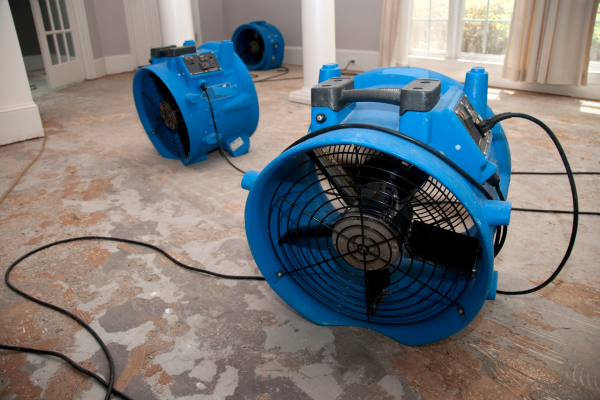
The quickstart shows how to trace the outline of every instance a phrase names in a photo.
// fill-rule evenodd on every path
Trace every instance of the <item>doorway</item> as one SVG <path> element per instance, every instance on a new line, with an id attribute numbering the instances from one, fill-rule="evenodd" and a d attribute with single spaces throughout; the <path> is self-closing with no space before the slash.
<path id="1" fill-rule="evenodd" d="M 31 7 L 30 0 L 9 0 L 9 5 L 17 33 L 20 47 L 28 77 L 31 91 L 34 98 L 44 94 L 49 91 L 47 79 L 45 71 L 43 59 L 39 43 L 32 11 Z"/>
<path id="2" fill-rule="evenodd" d="M 11 10 L 32 92 L 33 97 L 37 97 L 53 89 L 57 89 L 66 85 L 82 81 L 85 77 L 77 33 L 74 27 L 71 0 L 8 0 Z"/>

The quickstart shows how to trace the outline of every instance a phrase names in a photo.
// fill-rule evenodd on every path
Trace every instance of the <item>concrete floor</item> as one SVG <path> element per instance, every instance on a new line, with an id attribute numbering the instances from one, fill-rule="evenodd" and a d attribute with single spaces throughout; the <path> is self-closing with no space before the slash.
<path id="1" fill-rule="evenodd" d="M 107 342 L 116 362 L 117 387 L 136 399 L 479 399 L 600 399 L 600 324 L 599 217 L 583 216 L 574 253 L 557 283 L 537 294 L 517 297 L 498 296 L 496 301 L 488 302 L 471 326 L 444 341 L 412 349 L 370 330 L 348 327 L 318 327 L 303 319 L 279 299 L 266 283 L 223 281 L 181 269 L 148 249 L 107 242 L 79 242 L 49 249 L 27 260 L 11 274 L 15 284 L 27 291 L 75 312 L 89 322 Z M 164 248 L 183 262 L 229 274 L 259 274 L 245 239 L 244 208 L 247 192 L 240 188 L 241 176 L 213 152 L 206 161 L 186 168 L 180 162 L 161 158 L 144 133 L 134 107 L 131 86 L 133 74 L 128 73 L 85 82 L 37 97 L 48 140 L 45 152 L 0 207 L 0 264 L 2 271 L 20 255 L 45 243 L 79 235 L 105 235 L 147 241 Z M 496 112 L 521 111 L 541 118 L 557 132 L 576 171 L 600 171 L 600 103 L 532 93 L 490 90 L 490 104 Z M 501 290 L 525 289 L 547 278 L 566 249 L 570 227 L 569 215 L 513 213 L 507 244 L 497 260 Z M 106 374 L 106 361 L 91 337 L 69 319 L 26 301 L 0 284 L 0 342 L 33 346 L 64 352 L 83 365 Z M 104 389 L 56 359 L 0 351 L 0 399 L 102 399 Z M 259 170 L 308 129 L 310 107 L 287 101 L 288 92 L 300 88 L 301 79 L 257 84 L 262 116 L 249 154 L 234 160 L 241 168 Z M 503 123 L 512 147 L 513 170 L 561 171 L 556 150 L 542 132 L 523 120 Z M 509 197 L 515 207 L 570 208 L 567 178 L 514 176 Z M 0 194 L 39 151 L 40 139 L 0 147 Z M 600 181 L 598 176 L 577 176 L 582 210 L 600 211 Z M 299 76 L 302 70 L 294 67 L 290 76 Z"/>

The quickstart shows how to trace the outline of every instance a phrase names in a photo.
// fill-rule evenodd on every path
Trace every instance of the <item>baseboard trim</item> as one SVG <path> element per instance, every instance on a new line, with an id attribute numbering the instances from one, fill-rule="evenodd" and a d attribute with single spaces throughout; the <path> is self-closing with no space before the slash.
<path id="1" fill-rule="evenodd" d="M 365 71 L 378 68 L 378 63 L 379 53 L 376 51 L 341 49 L 336 49 L 336 62 L 343 68 L 347 65 L 350 58 L 356 59 L 357 63 L 348 67 L 348 70 Z M 299 65 L 303 65 L 302 52 L 302 47 L 296 46 L 286 46 L 284 54 L 284 58 L 283 62 L 286 64 Z"/>
<path id="2" fill-rule="evenodd" d="M 37 55 L 23 56 L 23 58 L 26 70 L 27 71 L 43 70 L 44 69 L 44 65 L 42 55 L 40 54 L 41 55 Z"/>
<path id="3" fill-rule="evenodd" d="M 466 72 L 470 70 L 472 66 L 483 66 L 488 73 L 488 81 L 490 87 L 527 91 L 595 100 L 600 100 L 600 74 L 588 73 L 588 86 L 565 86 L 530 84 L 522 82 L 515 82 L 502 78 L 502 73 L 503 65 L 499 63 L 494 63 L 469 60 L 441 59 L 417 57 L 408 57 L 408 66 L 428 69 L 448 76 L 460 82 L 464 82 Z"/>
<path id="4" fill-rule="evenodd" d="M 10 107 L 0 109 L 0 126 L 2 126 L 0 133 L 0 145 L 4 145 L 30 139 L 44 137 L 44 132 L 39 111 L 37 104 L 32 102 L 16 106 Z"/>
<path id="5" fill-rule="evenodd" d="M 136 64 L 135 59 L 132 54 L 126 54 L 122 55 L 112 56 L 107 56 L 100 58 L 94 60 L 94 66 L 96 73 L 97 78 L 107 75 L 133 71 L 136 69 Z"/>
<path id="6" fill-rule="evenodd" d="M 428 69 L 448 76 L 460 82 L 464 82 L 465 74 L 473 66 L 483 66 L 489 74 L 489 86 L 494 87 L 527 91 L 596 100 L 600 100 L 600 73 L 588 73 L 588 86 L 562 86 L 531 84 L 520 82 L 514 82 L 502 78 L 502 64 L 468 60 L 442 59 L 410 56 L 408 60 L 408 66 Z M 357 63 L 349 66 L 347 70 L 366 71 L 378 68 L 378 51 L 341 49 L 336 49 L 336 61 L 341 68 L 345 67 L 351 57 L 356 59 Z M 286 46 L 283 63 L 302 66 L 302 46 Z"/>
<path id="7" fill-rule="evenodd" d="M 290 92 L 288 99 L 291 101 L 310 105 L 311 103 L 311 89 L 307 87 L 304 87 L 299 90 L 294 91 Z"/>
<path id="8" fill-rule="evenodd" d="M 94 63 L 95 75 L 96 79 L 104 76 L 107 75 L 105 60 L 103 56 L 102 58 L 94 59 Z"/>
<path id="9" fill-rule="evenodd" d="M 110 75 L 111 74 L 115 74 L 132 71 L 136 69 L 136 60 L 132 54 L 122 54 L 124 55 L 110 56 L 105 56 L 104 59 L 106 66 L 106 73 Z"/>

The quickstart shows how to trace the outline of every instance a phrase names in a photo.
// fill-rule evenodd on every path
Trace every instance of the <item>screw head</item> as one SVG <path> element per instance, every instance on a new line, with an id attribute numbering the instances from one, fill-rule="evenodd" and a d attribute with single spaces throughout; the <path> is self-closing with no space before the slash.
<path id="1" fill-rule="evenodd" d="M 464 314 L 464 310 L 463 308 L 459 308 L 458 311 L 459 314 L 462 315 Z"/>
<path id="2" fill-rule="evenodd" d="M 277 274 L 277 277 L 280 278 L 283 276 L 283 272 L 281 271 L 280 270 Z"/>
<path id="3" fill-rule="evenodd" d="M 327 118 L 325 114 L 321 113 L 316 116 L 316 121 L 320 123 L 325 122 Z"/>

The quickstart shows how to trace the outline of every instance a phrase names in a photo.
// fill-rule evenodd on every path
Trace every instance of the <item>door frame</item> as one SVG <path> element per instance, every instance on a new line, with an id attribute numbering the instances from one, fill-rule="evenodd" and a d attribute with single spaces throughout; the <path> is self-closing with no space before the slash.
<path id="1" fill-rule="evenodd" d="M 85 79 L 89 80 L 99 78 L 95 67 L 90 36 L 85 7 L 84 0 L 71 0 L 73 11 L 73 19 L 79 34 L 80 50 L 84 68 Z"/>
<path id="2" fill-rule="evenodd" d="M 144 0 L 140 1 L 143 11 L 142 13 L 133 13 L 131 9 L 131 0 L 124 0 L 125 14 L 127 26 L 130 51 L 135 63 L 136 69 L 140 66 L 138 62 L 138 51 L 137 44 L 133 27 L 133 19 L 135 18 L 138 23 L 144 25 L 147 40 L 152 43 L 151 47 L 158 47 L 162 46 L 162 37 L 159 13 L 158 4 L 157 0 Z"/>
<path id="3" fill-rule="evenodd" d="M 46 34 L 39 3 L 36 3 L 37 0 L 30 0 L 30 4 L 33 15 L 34 23 L 39 42 L 42 49 L 42 58 L 44 63 L 44 67 L 49 87 L 52 75 L 49 72 L 53 65 L 49 54 L 44 54 L 43 48 L 45 43 L 47 43 Z M 79 27 L 75 20 L 75 10 L 73 6 L 73 1 L 84 1 L 82 0 L 65 0 L 65 2 L 70 20 L 71 30 L 73 45 L 77 59 L 75 62 L 80 62 L 83 70 L 82 79 L 83 81 L 85 78 L 85 63 L 82 56 L 82 45 L 80 41 L 79 31 Z M 48 16 L 53 27 L 54 22 L 50 13 L 50 8 L 47 9 Z M 59 51 L 59 44 L 55 41 L 56 51 Z M 63 85 L 55 85 L 54 89 L 61 86 Z M 62 15 L 59 16 L 62 22 Z M 62 65 L 61 61 L 58 65 Z M 58 55 L 60 58 L 60 53 Z M 78 81 L 73 81 L 74 83 Z"/>

